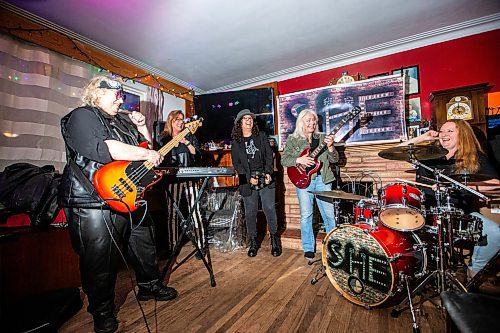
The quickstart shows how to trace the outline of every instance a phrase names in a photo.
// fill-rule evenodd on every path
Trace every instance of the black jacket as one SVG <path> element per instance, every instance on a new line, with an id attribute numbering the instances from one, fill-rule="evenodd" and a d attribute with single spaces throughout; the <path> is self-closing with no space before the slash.
<path id="1" fill-rule="evenodd" d="M 251 193 L 251 187 L 249 181 L 251 172 L 245 148 L 245 144 L 243 140 L 237 140 L 239 141 L 232 140 L 231 145 L 231 153 L 233 165 L 238 173 L 239 183 L 239 191 L 242 196 L 249 196 Z M 272 176 L 274 171 L 273 158 L 273 152 L 267 137 L 264 132 L 259 132 L 258 137 L 254 140 L 257 148 L 259 149 L 260 156 L 264 166 L 264 172 Z M 275 181 L 268 185 L 271 189 L 275 187 Z"/>
<path id="2" fill-rule="evenodd" d="M 117 114 L 114 119 L 105 116 L 99 109 L 90 107 L 82 107 L 74 110 L 61 119 L 61 131 L 66 144 L 66 155 L 67 163 L 64 169 L 58 192 L 58 202 L 60 206 L 65 207 L 98 208 L 104 203 L 98 196 L 91 182 L 95 173 L 103 164 L 99 162 L 89 159 L 73 149 L 69 146 L 67 140 L 71 133 L 68 133 L 67 128 L 68 122 L 75 111 L 82 112 L 89 112 L 88 116 L 92 119 L 97 118 L 98 122 L 104 129 L 107 138 L 112 139 L 130 144 L 136 145 L 141 141 L 145 140 L 140 134 L 134 124 L 132 124 L 128 117 L 121 114 Z M 128 133 L 120 134 L 120 131 L 113 130 L 115 118 L 120 118 L 120 123 L 125 127 Z M 88 126 L 88 124 L 78 124 L 81 126 Z"/>

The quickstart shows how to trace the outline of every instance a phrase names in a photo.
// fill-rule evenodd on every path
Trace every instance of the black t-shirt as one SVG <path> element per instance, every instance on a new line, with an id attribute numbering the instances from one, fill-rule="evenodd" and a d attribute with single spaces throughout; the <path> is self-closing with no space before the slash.
<path id="1" fill-rule="evenodd" d="M 261 151 L 257 147 L 255 143 L 255 140 L 253 136 L 249 136 L 251 137 L 245 137 L 243 138 L 245 146 L 247 158 L 248 160 L 251 172 L 258 171 L 264 171 L 263 161 L 262 160 L 261 155 Z"/>
<path id="2" fill-rule="evenodd" d="M 467 214 L 477 210 L 479 206 L 479 198 L 473 194 L 464 190 L 457 190 L 451 189 L 450 201 L 456 208 L 462 209 Z M 454 168 L 456 161 L 454 157 L 448 160 L 444 156 L 443 158 L 422 161 L 421 163 L 431 168 L 441 170 L 444 175 L 450 175 L 455 173 Z M 480 167 L 476 174 L 483 174 L 492 176 L 492 178 L 498 178 L 498 175 L 495 169 L 484 154 L 479 154 L 478 157 Z M 420 166 L 417 170 L 416 182 L 434 185 L 434 182 L 425 178 L 435 179 L 434 173 Z M 437 206 L 434 190 L 427 188 L 421 188 L 425 195 L 425 205 L 427 209 Z M 446 203 L 446 199 L 443 198 L 442 206 Z M 440 181 L 446 182 L 445 178 Z"/>
<path id="3" fill-rule="evenodd" d="M 161 165 L 163 167 L 183 167 L 194 166 L 196 163 L 197 152 L 194 156 L 189 150 L 189 147 L 183 143 L 179 143 L 178 147 L 173 147 L 165 156 L 163 161 Z M 198 152 L 199 149 L 199 145 L 198 141 L 193 134 L 186 135 L 186 139 L 195 147 Z M 160 136 L 159 141 L 160 147 L 162 147 L 169 143 L 172 139 L 172 136 Z"/>
<path id="4" fill-rule="evenodd" d="M 66 142 L 70 148 L 87 158 L 100 163 L 105 164 L 113 161 L 106 144 L 104 140 L 116 140 L 120 137 L 119 141 L 132 145 L 136 145 L 141 141 L 146 141 L 142 136 L 136 138 L 127 127 L 134 126 L 128 119 L 118 115 L 113 117 L 103 112 L 101 112 L 107 124 L 116 134 L 116 139 L 110 136 L 105 126 L 93 112 L 83 108 L 78 108 L 72 111 L 71 116 L 68 120 L 66 127 L 67 128 L 65 138 Z"/>

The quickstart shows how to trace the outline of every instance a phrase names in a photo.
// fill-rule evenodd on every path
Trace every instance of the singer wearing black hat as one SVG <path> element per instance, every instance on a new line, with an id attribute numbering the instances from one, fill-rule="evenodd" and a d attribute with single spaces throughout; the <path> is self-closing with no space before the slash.
<path id="1" fill-rule="evenodd" d="M 84 89 L 82 99 L 83 105 L 73 110 L 61 120 L 61 131 L 65 142 L 67 163 L 64 170 L 58 194 L 58 200 L 68 218 L 69 230 L 73 248 L 79 257 L 82 288 L 88 298 L 88 311 L 93 316 L 95 332 L 115 332 L 118 327 L 114 301 L 118 262 L 123 256 L 120 251 L 125 251 L 135 272 L 136 280 L 139 287 L 137 295 L 138 300 L 155 299 L 161 301 L 172 299 L 178 295 L 175 289 L 164 286 L 160 279 L 153 228 L 153 221 L 143 206 L 128 215 L 113 211 L 98 197 L 92 183 L 95 172 L 104 165 L 116 160 L 137 161 L 146 160 L 157 167 L 162 161 L 162 156 L 153 150 L 136 146 L 142 142 L 151 142 L 151 136 L 145 124 L 145 116 L 138 112 L 133 112 L 126 114 L 118 112 L 123 100 L 122 84 L 118 80 L 103 76 L 93 77 Z"/>

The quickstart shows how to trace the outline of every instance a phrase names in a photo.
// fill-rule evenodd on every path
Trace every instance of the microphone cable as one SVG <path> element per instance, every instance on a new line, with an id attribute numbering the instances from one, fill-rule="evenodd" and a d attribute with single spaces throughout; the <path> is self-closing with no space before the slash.
<path id="1" fill-rule="evenodd" d="M 146 327 L 148 333 L 152 333 L 151 331 L 142 305 L 138 299 L 136 290 L 135 289 L 135 282 L 131 272 L 130 266 L 129 266 L 127 261 L 116 240 L 113 235 L 110 225 L 111 224 L 120 237 L 120 233 L 116 230 L 115 223 L 116 225 L 116 220 L 108 222 L 106 218 L 106 214 L 103 209 L 103 205 L 101 205 L 101 211 L 102 217 L 111 239 L 117 250 L 126 268 L 128 276 L 130 280 L 135 299 L 138 305 L 145 323 Z M 133 227 L 133 222 L 132 213 L 129 206 L 123 200 L 114 198 L 106 198 L 102 200 L 109 200 L 118 201 L 125 205 L 128 211 L 129 220 L 131 231 Z M 125 244 L 125 239 L 121 236 L 123 244 Z M 156 317 L 156 299 L 155 301 L 155 319 Z M 132 252 L 129 242 L 127 242 L 127 245 Z M 145 216 L 145 213 L 141 220 L 141 224 Z M 111 217 L 111 210 L 108 211 Z"/>

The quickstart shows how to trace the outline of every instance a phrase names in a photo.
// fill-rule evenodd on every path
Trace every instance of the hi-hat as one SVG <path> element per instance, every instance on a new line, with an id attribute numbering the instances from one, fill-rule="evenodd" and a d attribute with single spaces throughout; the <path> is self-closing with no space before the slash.
<path id="1" fill-rule="evenodd" d="M 449 151 L 439 146 L 431 145 L 411 145 L 406 146 L 398 146 L 382 150 L 378 154 L 378 156 L 384 158 L 384 159 L 409 161 L 411 156 L 419 160 L 425 160 L 439 158 L 445 156 Z"/>
<path id="2" fill-rule="evenodd" d="M 481 182 L 486 180 L 490 180 L 494 177 L 489 175 L 484 174 L 480 174 L 462 173 L 457 173 L 459 174 L 455 174 L 449 175 L 449 177 L 455 180 L 463 183 L 467 183 L 471 185 L 473 185 L 469 183 L 474 182 Z"/>
<path id="3" fill-rule="evenodd" d="M 338 199 L 346 200 L 357 201 L 364 199 L 367 199 L 367 197 L 351 193 L 346 192 L 339 190 L 332 190 L 330 191 L 313 191 L 309 192 L 317 196 L 322 197 Z"/>

